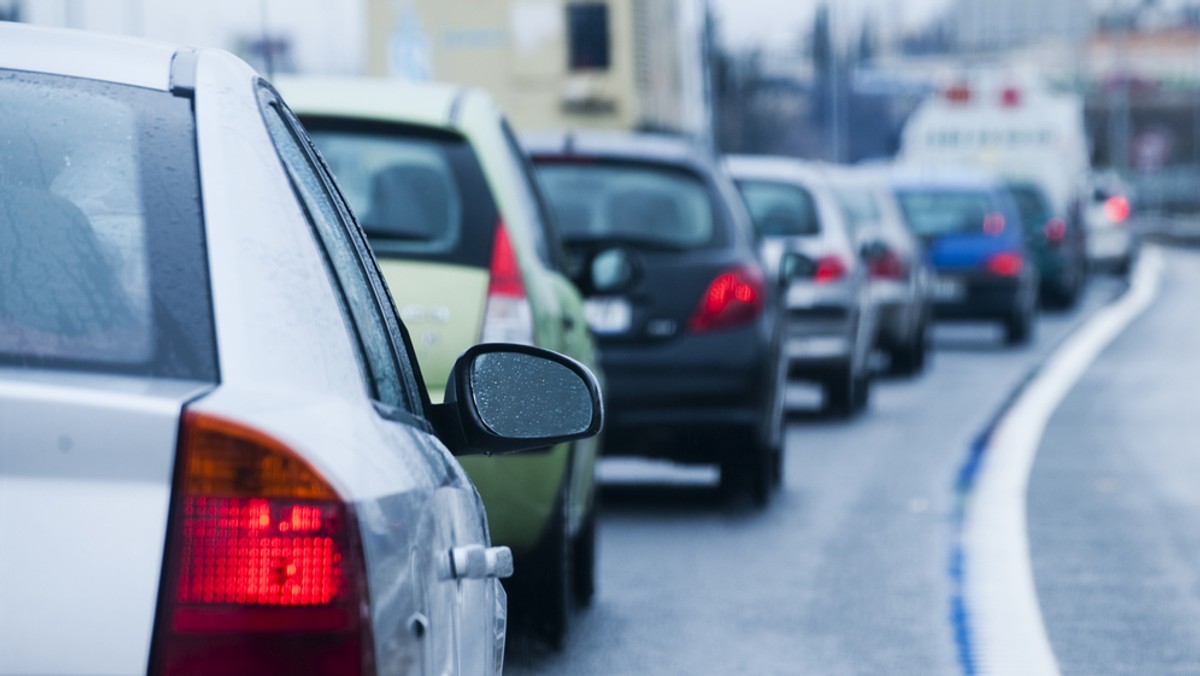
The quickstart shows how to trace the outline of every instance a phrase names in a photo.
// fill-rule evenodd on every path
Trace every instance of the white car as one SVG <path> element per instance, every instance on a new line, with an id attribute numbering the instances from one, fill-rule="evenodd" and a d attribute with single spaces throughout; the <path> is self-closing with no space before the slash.
<path id="1" fill-rule="evenodd" d="M 1093 266 L 1099 269 L 1109 269 L 1121 274 L 1128 273 L 1137 254 L 1139 243 L 1139 236 L 1133 226 L 1130 187 L 1115 172 L 1098 172 L 1090 176 L 1081 207 L 1086 230 L 1088 258 Z"/>
<path id="2" fill-rule="evenodd" d="M 242 61 L 226 53 L 0 23 L 0 407 L 0 674 L 399 674 L 498 673 L 502 668 L 507 602 L 496 578 L 511 573 L 511 554 L 491 546 L 480 498 L 451 452 L 505 452 L 594 435 L 602 415 L 595 378 L 573 360 L 529 346 L 482 345 L 465 352 L 451 374 L 444 404 L 430 405 L 409 342 L 362 234 L 323 163 L 275 91 Z"/>

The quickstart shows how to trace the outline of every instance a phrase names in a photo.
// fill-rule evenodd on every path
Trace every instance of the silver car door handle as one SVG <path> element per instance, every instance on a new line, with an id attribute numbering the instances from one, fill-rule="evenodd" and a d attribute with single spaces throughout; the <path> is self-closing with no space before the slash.
<path id="1" fill-rule="evenodd" d="M 513 574 L 513 557 L 510 549 L 504 546 L 488 547 L 481 545 L 469 545 L 452 548 L 449 553 L 451 578 L 456 579 L 473 579 L 506 578 Z"/>

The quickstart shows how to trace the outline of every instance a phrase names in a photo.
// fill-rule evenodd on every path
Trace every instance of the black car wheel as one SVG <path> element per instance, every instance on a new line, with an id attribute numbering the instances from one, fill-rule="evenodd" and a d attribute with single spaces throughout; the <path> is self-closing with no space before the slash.
<path id="1" fill-rule="evenodd" d="M 1028 345 L 1032 338 L 1034 320 L 1033 311 L 1028 309 L 1019 309 L 1005 322 L 1005 344 L 1012 346 Z"/>
<path id="2" fill-rule="evenodd" d="M 543 641 L 552 651 L 561 650 L 565 642 L 571 614 L 574 586 L 571 540 L 568 535 L 564 498 L 560 496 L 553 516 L 541 540 L 529 555 L 516 563 L 514 576 L 509 579 L 510 608 L 514 624 L 524 630 L 530 639 Z"/>
<path id="3" fill-rule="evenodd" d="M 594 503 L 587 515 L 580 531 L 575 537 L 573 546 L 574 552 L 572 562 L 574 599 L 577 605 L 582 608 L 590 605 L 595 592 L 596 548 L 596 508 Z"/>
<path id="4" fill-rule="evenodd" d="M 859 396 L 857 392 L 860 381 L 854 373 L 852 364 L 847 363 L 830 374 L 822 384 L 825 409 L 831 415 L 844 418 L 852 416 L 858 409 Z"/>
<path id="5" fill-rule="evenodd" d="M 927 323 L 922 321 L 914 331 L 910 341 L 889 351 L 890 369 L 892 373 L 903 376 L 910 376 L 918 374 L 924 369 L 927 356 Z"/>
<path id="6" fill-rule="evenodd" d="M 769 502 L 777 462 L 773 450 L 765 443 L 757 430 L 751 430 L 748 439 L 726 450 L 726 455 L 720 466 L 720 480 L 722 492 L 727 499 L 734 500 L 741 495 L 747 495 L 755 507 L 765 507 Z"/>

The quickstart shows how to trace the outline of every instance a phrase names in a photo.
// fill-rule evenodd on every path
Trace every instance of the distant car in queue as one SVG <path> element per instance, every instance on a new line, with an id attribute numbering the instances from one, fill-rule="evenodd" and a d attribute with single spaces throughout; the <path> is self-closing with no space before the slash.
<path id="1" fill-rule="evenodd" d="M 789 378 L 814 381 L 822 386 L 826 410 L 835 415 L 850 417 L 868 404 L 872 376 L 870 358 L 876 337 L 877 317 L 868 263 L 862 259 L 860 237 L 838 200 L 826 168 L 786 158 L 759 156 L 730 156 L 727 163 L 756 226 L 768 268 L 776 271 L 783 283 L 784 327 L 783 349 Z"/>
<path id="2" fill-rule="evenodd" d="M 719 465 L 722 483 L 734 494 L 747 489 L 757 504 L 765 504 L 782 471 L 783 385 L 776 284 L 760 263 L 752 224 L 731 181 L 706 152 L 682 140 L 652 135 L 591 133 L 525 138 L 561 230 L 587 302 L 589 324 L 597 338 L 607 385 L 608 420 L 605 453 L 661 457 L 681 462 Z"/>
<path id="3" fill-rule="evenodd" d="M 933 284 L 934 312 L 938 319 L 951 320 L 992 321 L 1000 323 L 1006 344 L 1024 345 L 1031 340 L 1036 326 L 1039 274 L 1026 243 L 1020 214 L 1003 184 L 988 176 L 964 171 L 954 174 L 934 174 L 919 172 L 909 176 L 899 175 L 893 179 L 893 190 L 907 225 L 925 242 L 927 257 L 936 275 Z"/>
<path id="4" fill-rule="evenodd" d="M 930 292 L 931 269 L 926 259 L 923 243 L 907 226 L 895 197 L 882 170 L 862 167 L 836 169 L 832 175 L 834 195 L 858 234 L 862 255 L 867 264 L 872 286 L 872 294 L 879 318 L 875 345 L 887 354 L 892 373 L 900 375 L 916 375 L 924 369 L 928 359 L 930 326 L 933 319 Z"/>
<path id="5" fill-rule="evenodd" d="M 1030 180 L 1007 179 L 1006 186 L 1020 214 L 1031 256 L 1039 271 L 1041 305 L 1066 308 L 1073 306 L 1086 286 L 1088 270 L 1086 237 L 1077 207 L 1072 214 L 1055 211 L 1044 187 L 1038 181 Z"/>

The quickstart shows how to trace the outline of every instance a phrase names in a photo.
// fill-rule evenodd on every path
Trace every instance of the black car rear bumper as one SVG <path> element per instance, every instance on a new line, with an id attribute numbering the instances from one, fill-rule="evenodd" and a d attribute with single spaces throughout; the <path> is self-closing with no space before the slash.
<path id="1" fill-rule="evenodd" d="M 774 346 L 753 328 L 740 330 L 681 336 L 661 344 L 601 344 L 601 361 L 607 383 L 605 449 L 606 455 L 632 455 L 695 463 L 714 463 L 734 453 L 745 453 L 763 425 L 773 393 L 777 364 Z"/>

